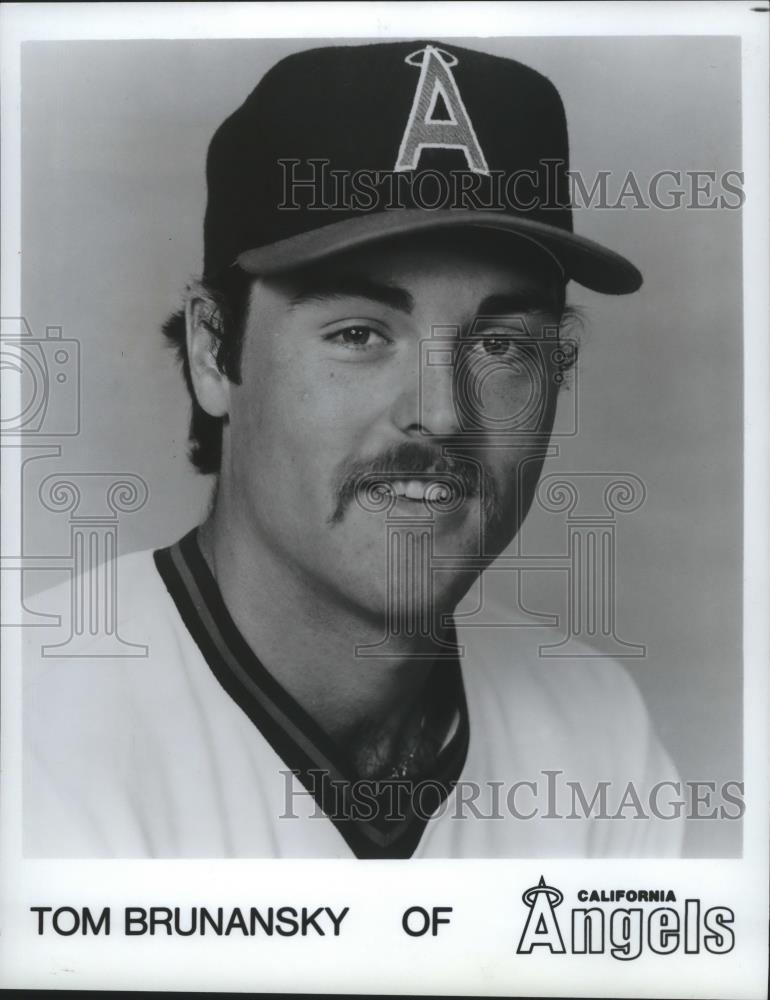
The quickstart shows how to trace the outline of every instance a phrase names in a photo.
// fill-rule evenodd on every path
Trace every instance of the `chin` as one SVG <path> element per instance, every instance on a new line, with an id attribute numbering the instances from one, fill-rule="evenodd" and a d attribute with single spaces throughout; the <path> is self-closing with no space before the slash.
<path id="1" fill-rule="evenodd" d="M 384 574 L 357 580 L 352 573 L 346 580 L 344 598 L 357 615 L 368 620 L 385 637 L 390 636 L 402 639 L 437 636 L 446 631 L 445 616 L 451 614 L 479 577 L 478 569 L 460 572 L 456 570 L 427 574 L 395 573 L 391 580 Z"/>
<path id="2" fill-rule="evenodd" d="M 376 614 L 388 626 L 401 634 L 437 634 L 445 629 L 447 623 L 443 620 L 446 615 L 451 614 L 479 577 L 477 569 L 459 573 L 455 570 L 450 573 L 434 572 L 431 579 L 421 577 L 413 584 L 403 585 L 400 580 L 395 580 L 386 589 L 377 605 Z"/>

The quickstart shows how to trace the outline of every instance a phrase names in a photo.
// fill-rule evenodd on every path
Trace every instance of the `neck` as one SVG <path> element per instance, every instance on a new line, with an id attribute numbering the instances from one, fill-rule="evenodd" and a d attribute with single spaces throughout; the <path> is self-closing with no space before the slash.
<path id="1" fill-rule="evenodd" d="M 383 638 L 385 623 L 334 598 L 290 567 L 254 532 L 245 546 L 221 507 L 221 495 L 217 506 L 198 532 L 199 546 L 219 588 L 230 615 L 248 644 L 274 677 L 336 742 L 350 751 L 353 757 L 365 756 L 368 744 L 377 745 L 379 754 L 387 756 L 387 747 L 398 745 L 403 733 L 420 722 L 423 690 L 437 646 L 421 638 L 388 642 L 387 656 L 356 656 L 356 647 L 377 645 Z"/>

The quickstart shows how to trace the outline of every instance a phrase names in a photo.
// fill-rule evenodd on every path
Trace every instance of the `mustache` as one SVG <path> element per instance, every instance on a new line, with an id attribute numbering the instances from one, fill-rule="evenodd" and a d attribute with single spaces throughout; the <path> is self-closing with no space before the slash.
<path id="1" fill-rule="evenodd" d="M 332 524 L 340 523 L 349 505 L 364 491 L 368 492 L 377 485 L 377 477 L 382 477 L 382 485 L 414 475 L 431 475 L 450 484 L 453 491 L 459 491 L 464 499 L 480 495 L 486 520 L 490 523 L 499 513 L 497 485 L 493 477 L 478 460 L 459 456 L 452 456 L 420 442 L 405 442 L 394 446 L 371 458 L 350 460 L 342 464 L 335 478 L 336 507 L 328 521 Z"/>

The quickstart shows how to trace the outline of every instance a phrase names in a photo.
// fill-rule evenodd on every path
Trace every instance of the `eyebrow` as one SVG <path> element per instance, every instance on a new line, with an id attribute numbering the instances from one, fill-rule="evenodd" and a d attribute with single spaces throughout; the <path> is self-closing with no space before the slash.
<path id="1" fill-rule="evenodd" d="M 502 317 L 548 310 L 554 308 L 555 304 L 553 297 L 544 293 L 526 293 L 498 294 L 489 296 L 482 301 L 477 310 L 477 317 Z"/>
<path id="2" fill-rule="evenodd" d="M 323 302 L 343 298 L 364 298 L 406 313 L 411 313 L 414 308 L 414 300 L 412 295 L 404 289 L 394 285 L 378 282 L 361 275 L 351 274 L 336 274 L 308 281 L 300 286 L 290 298 L 289 307 L 294 308 L 312 302 Z"/>
<path id="3" fill-rule="evenodd" d="M 408 314 L 413 312 L 415 303 L 412 295 L 405 289 L 398 286 L 374 280 L 364 275 L 338 273 L 306 279 L 294 292 L 289 301 L 289 308 L 295 308 L 310 303 L 320 303 L 345 298 L 364 298 Z M 500 317 L 544 311 L 555 306 L 551 296 L 533 291 L 521 293 L 500 293 L 489 296 L 482 301 L 476 310 L 476 316 Z"/>

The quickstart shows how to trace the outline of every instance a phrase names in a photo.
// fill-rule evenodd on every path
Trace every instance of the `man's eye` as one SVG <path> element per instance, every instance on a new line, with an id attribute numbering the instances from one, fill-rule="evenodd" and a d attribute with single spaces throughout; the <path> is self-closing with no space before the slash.
<path id="1" fill-rule="evenodd" d="M 380 346 L 389 343 L 388 339 L 376 330 L 366 325 L 352 325 L 336 331 L 325 338 L 327 341 L 350 348 L 363 348 Z"/>
<path id="2" fill-rule="evenodd" d="M 514 343 L 513 338 L 505 336 L 493 335 L 489 335 L 482 338 L 482 347 L 485 353 L 491 355 L 505 355 L 510 350 Z"/>
<path id="3" fill-rule="evenodd" d="M 513 332 L 490 332 L 482 335 L 480 346 L 485 355 L 506 358 L 512 358 L 520 355 L 522 351 L 526 351 L 530 345 L 526 338 Z"/>

